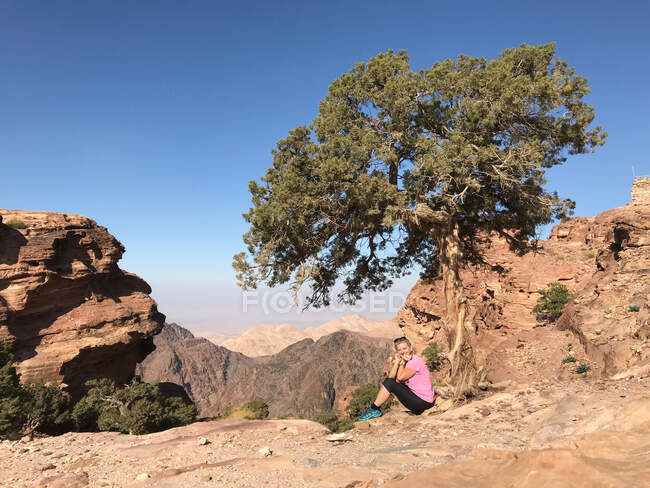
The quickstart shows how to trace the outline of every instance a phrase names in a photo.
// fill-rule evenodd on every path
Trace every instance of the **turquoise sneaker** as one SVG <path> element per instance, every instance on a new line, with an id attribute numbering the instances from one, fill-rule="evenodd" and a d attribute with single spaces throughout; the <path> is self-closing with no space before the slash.
<path id="1" fill-rule="evenodd" d="M 382 414 L 381 410 L 372 408 L 373 407 L 369 406 L 368 407 L 364 413 L 359 417 L 359 420 L 368 420 L 382 416 Z"/>

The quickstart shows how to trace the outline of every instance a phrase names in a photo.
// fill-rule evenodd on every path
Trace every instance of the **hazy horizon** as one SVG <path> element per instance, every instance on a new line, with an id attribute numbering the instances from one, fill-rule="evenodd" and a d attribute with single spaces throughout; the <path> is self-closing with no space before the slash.
<path id="1" fill-rule="evenodd" d="M 196 333 L 236 334 L 257 326 L 285 324 L 290 324 L 301 329 L 320 325 L 331 320 L 357 314 L 373 320 L 385 321 L 395 316 L 410 291 L 410 287 L 404 288 L 408 282 L 403 280 L 385 293 L 367 294 L 354 306 L 334 305 L 326 309 L 314 309 L 303 312 L 296 310 L 289 300 L 290 293 L 266 288 L 256 291 L 252 289 L 246 302 L 239 287 L 228 293 L 213 291 L 200 285 L 188 286 L 179 287 L 173 284 L 155 286 L 150 282 L 152 286 L 152 296 L 159 305 L 159 310 L 166 315 L 166 322 L 173 322 Z M 160 303 L 174 304 L 176 308 L 164 310 Z M 223 321 L 219 323 L 209 320 L 213 316 L 220 316 Z M 197 303 L 203 308 L 194 308 Z"/>

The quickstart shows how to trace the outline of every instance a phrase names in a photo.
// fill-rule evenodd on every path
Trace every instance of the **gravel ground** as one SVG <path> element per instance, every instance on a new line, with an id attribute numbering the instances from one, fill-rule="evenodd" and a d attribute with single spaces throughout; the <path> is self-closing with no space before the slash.
<path id="1" fill-rule="evenodd" d="M 0 486 L 23 487 L 169 487 L 179 488 L 200 486 L 239 487 L 314 487 L 380 486 L 426 468 L 474 458 L 479 451 L 489 449 L 518 451 L 566 445 L 569 439 L 606 428 L 626 408 L 633 404 L 650 411 L 649 379 L 632 379 L 617 381 L 593 381 L 582 379 L 568 383 L 541 383 L 515 386 L 463 405 L 443 410 L 450 402 L 440 401 L 440 407 L 423 416 L 412 416 L 399 409 L 394 409 L 381 418 L 359 423 L 338 440 L 333 440 L 323 426 L 306 420 L 276 420 L 258 421 L 230 420 L 202 422 L 154 434 L 133 436 L 111 433 L 69 433 L 61 436 L 0 442 Z"/>

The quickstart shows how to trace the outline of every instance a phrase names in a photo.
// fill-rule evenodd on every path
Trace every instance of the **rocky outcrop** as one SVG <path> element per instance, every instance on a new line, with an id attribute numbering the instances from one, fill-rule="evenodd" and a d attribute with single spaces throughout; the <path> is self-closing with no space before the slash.
<path id="1" fill-rule="evenodd" d="M 135 365 L 153 350 L 153 337 L 162 327 L 165 316 L 158 312 L 148 284 L 135 275 L 121 270 L 117 264 L 126 249 L 104 228 L 84 216 L 47 212 L 35 212 L 0 209 L 0 340 L 14 342 L 17 371 L 25 382 L 43 381 L 60 383 L 75 396 L 80 393 L 86 380 L 99 377 L 108 377 L 121 384 L 133 377 Z"/>
<path id="2" fill-rule="evenodd" d="M 631 204 L 602 213 L 592 218 L 573 218 L 554 227 L 548 240 L 538 241 L 536 250 L 523 256 L 511 253 L 505 241 L 495 238 L 484 248 L 486 265 L 465 268 L 461 275 L 470 309 L 469 323 L 474 331 L 473 340 L 479 361 L 487 365 L 491 379 L 497 381 L 504 379 L 524 380 L 531 377 L 560 378 L 572 375 L 576 364 L 562 362 L 571 346 L 579 360 L 589 364 L 593 375 L 611 375 L 636 363 L 650 360 L 650 350 L 648 346 L 650 293 L 650 178 L 637 178 L 633 184 Z M 422 347 L 433 339 L 443 346 L 447 343 L 441 326 L 446 314 L 440 282 L 426 283 L 420 280 L 412 290 L 398 316 L 399 326 Z M 537 321 L 531 311 L 539 297 L 538 291 L 554 281 L 565 284 L 573 296 L 556 326 L 549 327 Z"/>
<path id="3" fill-rule="evenodd" d="M 271 356 L 251 358 L 216 345 L 205 339 L 195 337 L 187 330 L 174 324 L 167 324 L 160 335 L 155 338 L 156 350 L 139 365 L 137 371 L 144 381 L 167 381 L 182 385 L 196 404 L 201 416 L 215 416 L 230 404 L 260 399 L 268 403 L 271 417 L 304 416 L 309 417 L 317 412 L 339 406 L 337 402 L 353 388 L 365 383 L 378 383 L 386 360 L 392 349 L 392 341 L 384 338 L 373 338 L 346 331 L 340 331 L 323 337 L 318 340 L 304 339 Z"/>

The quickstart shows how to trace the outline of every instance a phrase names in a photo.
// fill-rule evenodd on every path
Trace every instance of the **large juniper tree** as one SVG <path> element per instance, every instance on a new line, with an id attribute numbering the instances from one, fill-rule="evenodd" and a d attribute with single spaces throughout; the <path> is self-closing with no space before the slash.
<path id="1" fill-rule="evenodd" d="M 481 242 L 496 234 L 508 240 L 514 250 L 526 252 L 538 226 L 569 215 L 574 203 L 544 189 L 544 169 L 566 162 L 567 155 L 591 152 L 606 139 L 601 127 L 590 128 L 595 109 L 582 100 L 589 92 L 588 81 L 556 56 L 554 44 L 507 49 L 492 61 L 460 55 L 457 60 L 445 60 L 417 73 L 410 70 L 408 53 L 388 51 L 355 66 L 332 83 L 312 125 L 291 130 L 273 152 L 273 164 L 259 182 L 250 181 L 253 207 L 243 215 L 250 227 L 243 237 L 251 259 L 244 252 L 235 255 L 233 265 L 244 290 L 263 282 L 271 286 L 290 282 L 296 293 L 306 283 L 310 289 L 305 308 L 329 305 L 332 288 L 340 277 L 345 288 L 337 296 L 340 302 L 353 304 L 365 290 L 383 291 L 416 264 L 422 266 L 424 277 L 440 277 L 448 307 L 445 322 L 452 381 L 460 395 L 471 392 L 484 373 L 474 360 L 460 269 L 467 261 L 481 261 Z"/>

